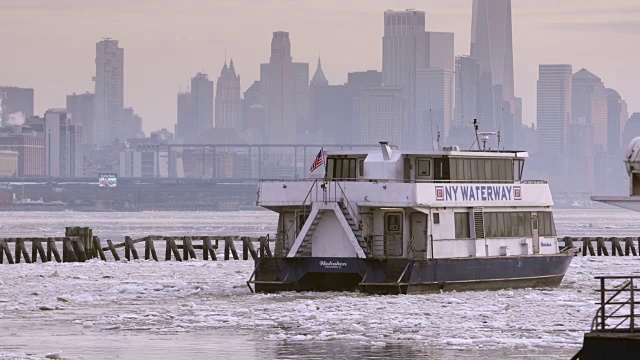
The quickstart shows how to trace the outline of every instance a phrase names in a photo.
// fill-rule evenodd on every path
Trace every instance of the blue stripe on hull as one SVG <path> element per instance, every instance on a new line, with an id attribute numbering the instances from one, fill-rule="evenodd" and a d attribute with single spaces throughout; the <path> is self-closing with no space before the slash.
<path id="1" fill-rule="evenodd" d="M 358 290 L 374 293 L 402 293 L 425 292 L 445 290 L 481 290 L 509 288 L 558 286 L 571 263 L 572 255 L 556 255 L 515 256 L 419 260 L 397 259 L 320 258 L 265 258 L 256 260 L 256 291 L 275 291 L 292 290 L 296 291 L 329 290 Z"/>

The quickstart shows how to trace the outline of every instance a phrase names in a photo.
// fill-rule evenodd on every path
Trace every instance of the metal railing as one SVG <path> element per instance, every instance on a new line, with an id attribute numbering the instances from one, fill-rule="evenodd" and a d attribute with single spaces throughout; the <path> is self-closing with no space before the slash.
<path id="1" fill-rule="evenodd" d="M 640 290 L 635 287 L 634 282 L 639 283 L 640 276 L 599 276 L 595 278 L 600 280 L 600 288 L 597 290 L 600 296 L 599 307 L 592 321 L 591 331 L 635 332 L 636 326 L 635 322 L 636 318 L 635 309 L 638 304 L 634 293 Z M 614 281 L 622 281 L 622 283 L 617 284 L 613 284 Z"/>
<path id="2" fill-rule="evenodd" d="M 364 235 L 367 244 L 371 250 L 373 257 L 402 257 L 404 254 L 403 243 L 401 240 L 403 235 Z"/>

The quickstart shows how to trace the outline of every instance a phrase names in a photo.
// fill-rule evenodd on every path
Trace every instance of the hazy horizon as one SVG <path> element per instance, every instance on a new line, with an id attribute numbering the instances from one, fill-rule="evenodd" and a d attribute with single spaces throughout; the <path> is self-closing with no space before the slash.
<path id="1" fill-rule="evenodd" d="M 469 55 L 472 0 L 374 1 L 326 1 L 189 0 L 178 2 L 166 0 L 138 0 L 134 5 L 125 0 L 113 0 L 107 3 L 76 0 L 0 0 L 0 43 L 4 44 L 0 61 L 0 84 L 35 88 L 35 113 L 41 115 L 48 108 L 65 107 L 66 94 L 94 91 L 92 78 L 95 74 L 95 43 L 105 37 L 118 39 L 125 52 L 125 106 L 133 107 L 142 118 L 145 132 L 167 127 L 171 132 L 176 121 L 176 92 L 186 89 L 195 72 L 206 72 L 215 83 L 225 60 L 233 58 L 236 69 L 240 75 L 243 93 L 259 75 L 259 63 L 268 62 L 272 31 L 290 32 L 294 62 L 309 62 L 311 77 L 319 54 L 322 58 L 322 66 L 330 84 L 343 84 L 349 71 L 381 70 L 383 22 L 383 10 L 412 8 L 426 12 L 427 31 L 455 32 L 455 55 Z M 640 71 L 634 70 L 632 60 L 640 51 L 633 46 L 640 31 L 640 4 L 631 0 L 620 0 L 604 3 L 595 0 L 533 1 L 513 0 L 513 35 L 516 96 L 523 97 L 523 123 L 535 123 L 536 82 L 538 75 L 538 65 L 555 63 L 572 64 L 574 72 L 586 68 L 601 78 L 607 87 L 617 89 L 629 105 L 629 114 L 640 111 L 640 97 L 635 95 L 635 84 L 640 84 Z"/>

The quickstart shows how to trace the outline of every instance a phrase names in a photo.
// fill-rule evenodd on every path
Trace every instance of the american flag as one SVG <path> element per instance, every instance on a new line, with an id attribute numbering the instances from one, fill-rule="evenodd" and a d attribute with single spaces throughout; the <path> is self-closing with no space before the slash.
<path id="1" fill-rule="evenodd" d="M 323 149 L 321 149 L 315 159 L 310 169 L 310 172 L 312 172 L 324 164 Z"/>

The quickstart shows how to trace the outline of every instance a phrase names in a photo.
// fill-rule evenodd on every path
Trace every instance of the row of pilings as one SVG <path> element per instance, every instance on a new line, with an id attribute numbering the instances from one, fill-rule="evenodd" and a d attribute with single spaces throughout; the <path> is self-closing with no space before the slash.
<path id="1" fill-rule="evenodd" d="M 98 236 L 94 236 L 92 229 L 85 227 L 66 227 L 64 237 L 48 237 L 0 238 L 0 264 L 6 263 L 11 264 L 23 262 L 29 263 L 57 261 L 58 262 L 82 262 L 93 259 L 121 261 L 121 259 L 134 260 L 143 259 L 147 260 L 184 261 L 195 259 L 210 260 L 218 260 L 217 250 L 223 247 L 224 251 L 221 257 L 225 260 L 246 260 L 272 256 L 269 244 L 269 236 L 263 237 L 217 236 L 172 236 L 152 235 L 134 239 L 129 236 L 125 236 L 124 241 L 116 243 L 110 239 L 106 239 L 106 247 Z M 164 257 L 159 257 L 155 247 L 157 242 L 164 243 Z M 242 242 L 242 257 L 240 257 L 236 248 L 236 242 Z M 144 251 L 142 257 L 138 252 L 138 248 Z M 31 251 L 27 250 L 30 243 Z"/>

